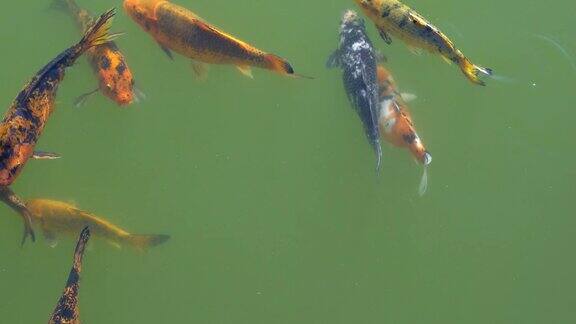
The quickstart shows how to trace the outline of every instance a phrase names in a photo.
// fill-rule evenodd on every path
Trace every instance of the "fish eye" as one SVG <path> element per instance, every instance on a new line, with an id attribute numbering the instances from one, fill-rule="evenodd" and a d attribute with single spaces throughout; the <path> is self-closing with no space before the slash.
<path id="1" fill-rule="evenodd" d="M 112 90 L 112 86 L 109 82 L 108 84 L 107 82 L 106 87 L 108 90 Z"/>

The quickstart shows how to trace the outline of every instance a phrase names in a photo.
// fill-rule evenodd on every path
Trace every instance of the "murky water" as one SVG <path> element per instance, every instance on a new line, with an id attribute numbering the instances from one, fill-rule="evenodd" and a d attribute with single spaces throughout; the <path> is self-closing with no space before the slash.
<path id="1" fill-rule="evenodd" d="M 60 161 L 31 161 L 13 187 L 24 198 L 43 197 L 72 202 L 133 232 L 170 234 L 172 240 L 143 254 L 93 239 L 86 254 L 80 294 L 81 318 L 86 323 L 516 323 L 575 323 L 574 298 L 576 263 L 569 248 L 576 243 L 573 204 L 576 153 L 573 145 L 576 98 L 574 94 L 576 41 L 572 23 L 576 5 L 573 1 L 500 1 L 468 2 L 441 0 L 407 2 L 440 26 L 473 61 L 494 69 L 500 80 L 489 80 L 486 88 L 471 85 L 456 68 L 428 55 L 412 55 L 400 41 L 386 46 L 370 23 L 367 28 L 374 43 L 389 59 L 388 65 L 403 90 L 419 95 L 411 107 L 418 130 L 433 155 L 428 193 L 420 199 L 416 191 L 421 171 L 406 151 L 384 146 L 383 170 L 378 178 L 374 171 L 374 157 L 342 88 L 339 71 L 324 69 L 325 60 L 337 44 L 339 19 L 344 9 L 356 7 L 353 1 L 240 1 L 226 2 L 179 0 L 184 5 L 221 28 L 261 48 L 287 58 L 299 73 L 314 76 L 315 80 L 291 79 L 257 69 L 251 81 L 230 67 L 211 67 L 207 81 L 196 81 L 187 60 L 180 56 L 173 62 L 120 10 L 113 29 L 127 33 L 118 40 L 147 99 L 123 111 L 101 95 L 93 98 L 82 108 L 72 107 L 75 97 L 95 88 L 95 80 L 85 58 L 69 71 L 58 95 L 58 106 L 37 148 L 62 154 Z M 71 264 L 74 239 L 65 237 L 52 249 L 41 239 L 20 249 L 22 222 L 9 208 L 0 205 L 2 230 L 0 237 L 0 323 L 45 323 L 61 292 Z M 26 81 L 43 65 L 79 38 L 75 25 L 66 14 L 50 10 L 48 1 L 8 1 L 0 12 L 0 36 L 3 46 L 0 97 L 6 109 Z M 77 1 L 95 13 L 122 4 L 117 1 Z"/>

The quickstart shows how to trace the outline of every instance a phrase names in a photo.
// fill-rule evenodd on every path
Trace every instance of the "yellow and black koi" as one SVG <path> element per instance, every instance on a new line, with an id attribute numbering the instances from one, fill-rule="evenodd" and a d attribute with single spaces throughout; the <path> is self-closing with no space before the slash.
<path id="1" fill-rule="evenodd" d="M 439 55 L 447 62 L 453 62 L 458 65 L 467 78 L 472 82 L 479 85 L 486 85 L 480 78 L 481 75 L 491 75 L 493 70 L 475 65 L 458 49 L 448 37 L 426 19 L 411 8 L 397 0 L 355 0 L 356 2 L 364 12 L 375 24 L 385 42 L 389 44 L 392 42 L 390 35 L 400 39 L 412 48 L 428 50 L 431 53 Z"/>
<path id="2" fill-rule="evenodd" d="M 78 103 L 80 103 L 90 95 L 99 91 L 122 107 L 131 104 L 134 99 L 134 82 L 133 75 L 126 61 L 125 57 L 119 49 L 115 42 L 111 41 L 89 49 L 86 53 L 88 59 L 94 72 L 97 76 L 99 80 L 99 88 L 80 97 Z M 88 11 L 78 6 L 74 0 L 55 0 L 55 6 L 67 11 L 75 20 L 80 30 L 85 31 L 91 26 L 93 19 Z"/>
<path id="3" fill-rule="evenodd" d="M 281 74 L 294 76 L 294 71 L 291 65 L 285 60 L 275 55 L 264 52 L 222 31 L 206 22 L 189 10 L 165 0 L 124 0 L 124 7 L 129 16 L 154 38 L 165 52 L 172 58 L 171 50 L 193 60 L 210 64 L 229 64 L 234 65 L 244 74 L 251 77 L 251 67 L 256 67 L 271 70 Z"/>
<path id="4" fill-rule="evenodd" d="M 118 247 L 125 245 L 131 246 L 142 251 L 166 242 L 171 236 L 165 235 L 146 235 L 132 234 L 104 219 L 82 210 L 70 204 L 58 201 L 43 199 L 35 199 L 25 202 L 32 218 L 33 223 L 39 226 L 49 244 L 54 245 L 56 244 L 57 235 L 73 235 L 85 226 L 89 226 L 92 232 L 95 236 L 103 239 Z"/>
<path id="5" fill-rule="evenodd" d="M 0 187 L 6 187 L 12 184 L 18 176 L 29 158 L 33 157 L 35 146 L 45 127 L 47 121 L 54 109 L 55 97 L 60 83 L 64 77 L 66 68 L 72 66 L 81 55 L 91 48 L 109 41 L 108 31 L 111 25 L 116 10 L 112 9 L 102 15 L 86 32 L 80 42 L 67 49 L 50 62 L 35 75 L 18 95 L 11 105 L 4 118 L 0 123 Z M 0 199 L 10 201 L 9 206 L 16 210 L 23 218 L 25 223 L 25 230 L 22 244 L 28 235 L 34 240 L 34 234 L 31 227 L 29 215 L 25 211 L 25 207 L 9 189 L 3 188 L 0 193 L 6 195 Z"/>
<path id="6" fill-rule="evenodd" d="M 88 241 L 90 237 L 90 231 L 88 227 L 86 227 L 81 232 L 75 249 L 73 263 L 63 293 L 58 302 L 56 307 L 53 312 L 48 323 L 51 324 L 80 324 L 78 298 L 80 278 L 80 274 L 82 270 L 82 264 L 84 252 Z"/>

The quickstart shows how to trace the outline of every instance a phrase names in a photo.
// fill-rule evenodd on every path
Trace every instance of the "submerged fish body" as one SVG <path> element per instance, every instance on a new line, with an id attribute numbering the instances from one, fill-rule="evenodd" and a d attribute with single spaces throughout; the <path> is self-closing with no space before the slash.
<path id="1" fill-rule="evenodd" d="M 410 112 L 406 103 L 403 99 L 390 72 L 381 65 L 378 68 L 378 80 L 380 87 L 380 104 L 379 121 L 381 134 L 383 139 L 395 146 L 408 148 L 412 154 L 421 164 L 426 165 L 430 164 L 432 159 L 430 154 L 426 149 L 414 126 Z"/>
<path id="2" fill-rule="evenodd" d="M 377 156 L 377 169 L 379 169 L 381 164 L 381 146 L 379 138 L 379 133 L 378 116 L 379 108 L 377 74 L 377 54 L 366 32 L 363 20 L 353 11 L 347 11 L 343 17 L 340 32 L 340 40 L 338 49 L 332 54 L 328 61 L 328 67 L 340 67 L 342 71 L 342 75 L 344 86 L 350 102 L 360 118 L 362 122 L 367 137 Z"/>
<path id="3" fill-rule="evenodd" d="M 381 37 L 388 43 L 392 42 L 391 36 L 398 38 L 412 48 L 425 50 L 431 53 L 439 55 L 448 62 L 453 62 L 458 65 L 466 77 L 472 82 L 479 85 L 484 85 L 484 82 L 479 77 L 483 75 L 492 75 L 491 69 L 481 67 L 473 64 L 454 44 L 446 35 L 422 16 L 408 6 L 397 0 L 355 0 L 363 11 L 375 24 L 380 33 Z"/>
<path id="4" fill-rule="evenodd" d="M 0 123 L 0 186 L 10 185 L 16 178 L 27 161 L 32 156 L 34 147 L 43 131 L 47 121 L 54 109 L 55 98 L 59 84 L 64 77 L 66 68 L 72 66 L 79 57 L 89 49 L 106 41 L 108 31 L 115 11 L 111 10 L 103 15 L 85 34 L 80 42 L 64 51 L 37 73 L 18 95 L 7 112 L 4 118 Z"/>
<path id="5" fill-rule="evenodd" d="M 64 51 L 40 70 L 25 86 L 13 102 L 0 124 L 0 187 L 10 186 L 21 172 L 28 159 L 32 157 L 34 148 L 45 127 L 47 121 L 54 109 L 55 97 L 60 83 L 64 77 L 66 68 L 71 67 L 81 55 L 91 48 L 108 41 L 108 33 L 115 11 L 111 10 L 101 16 L 86 32 L 80 42 Z M 6 202 L 23 217 L 26 226 L 23 242 L 28 235 L 34 238 L 25 207 L 12 192 L 4 188 L 2 192 L 2 200 Z"/>
<path id="6" fill-rule="evenodd" d="M 293 75 L 294 71 L 290 64 L 285 60 L 273 54 L 269 54 L 246 43 L 226 33 L 211 25 L 192 12 L 168 1 L 160 0 L 124 0 L 124 7 L 129 16 L 145 31 L 151 35 L 168 55 L 173 51 L 193 60 L 210 64 L 227 64 L 234 65 L 246 74 L 250 74 L 250 67 L 256 67 L 270 70 L 287 75 Z"/>
<path id="7" fill-rule="evenodd" d="M 111 41 L 89 49 L 86 54 L 91 66 L 99 81 L 99 91 L 114 102 L 121 106 L 125 106 L 131 104 L 134 99 L 134 81 L 132 72 L 129 67 L 123 54 L 118 47 L 115 42 Z M 80 30 L 84 31 L 88 29 L 94 20 L 86 9 L 80 8 L 74 0 L 54 0 L 60 3 L 57 5 L 68 12 L 74 19 Z"/>
<path id="8" fill-rule="evenodd" d="M 418 162 L 423 165 L 424 169 L 418 191 L 421 196 L 427 191 L 428 183 L 428 174 L 427 169 L 432 161 L 432 157 L 424 145 L 414 126 L 408 107 L 402 95 L 398 90 L 396 83 L 390 72 L 380 64 L 377 71 L 378 75 L 380 107 L 379 118 L 380 132 L 383 139 L 388 142 L 397 147 L 407 148 Z"/>
<path id="9" fill-rule="evenodd" d="M 52 314 L 48 323 L 51 324 L 80 324 L 78 298 L 80 279 L 80 274 L 82 270 L 82 264 L 84 252 L 88 241 L 90 237 L 90 229 L 87 227 L 82 230 L 76 246 L 73 260 L 73 264 L 68 277 L 64 291 L 58 302 L 56 307 Z"/>
<path id="10" fill-rule="evenodd" d="M 73 235 L 83 228 L 89 226 L 94 235 L 107 241 L 118 247 L 125 245 L 131 246 L 141 250 L 163 243 L 170 238 L 166 235 L 142 235 L 132 234 L 104 219 L 96 216 L 88 212 L 81 210 L 74 206 L 63 202 L 45 199 L 34 199 L 26 202 L 26 204 L 31 215 L 33 223 L 38 225 L 42 231 L 45 237 L 51 244 L 55 244 L 58 235 Z"/>

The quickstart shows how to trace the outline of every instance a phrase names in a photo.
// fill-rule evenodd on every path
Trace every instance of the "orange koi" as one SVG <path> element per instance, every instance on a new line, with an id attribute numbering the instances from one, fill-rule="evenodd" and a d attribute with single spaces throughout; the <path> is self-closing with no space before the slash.
<path id="1" fill-rule="evenodd" d="M 432 161 L 432 156 L 426 149 L 414 126 L 407 104 L 398 90 L 396 83 L 390 72 L 380 64 L 377 69 L 379 88 L 380 108 L 379 121 L 381 137 L 393 145 L 399 147 L 404 147 L 410 150 L 412 154 L 424 167 L 424 171 L 419 190 L 421 196 L 427 191 L 427 169 Z"/>
<path id="2" fill-rule="evenodd" d="M 251 67 L 256 67 L 271 70 L 284 75 L 294 75 L 294 71 L 291 65 L 285 60 L 273 54 L 269 54 L 230 35 L 211 25 L 189 10 L 165 0 L 124 0 L 124 9 L 128 14 L 140 27 L 154 38 L 171 59 L 172 51 L 176 52 L 195 61 L 211 64 L 229 64 L 235 66 L 244 74 L 252 78 Z M 203 68 L 195 68 L 200 75 Z"/>
<path id="3" fill-rule="evenodd" d="M 77 105 L 83 104 L 86 99 L 93 94 L 100 92 L 107 97 L 119 105 L 124 106 L 131 104 L 134 99 L 134 81 L 132 72 L 129 67 L 124 56 L 117 46 L 115 42 L 111 41 L 89 49 L 86 54 L 92 68 L 99 81 L 99 87 L 95 90 L 87 93 L 79 97 L 76 101 Z M 80 30 L 84 31 L 88 29 L 94 20 L 87 10 L 80 8 L 74 0 L 56 0 L 55 6 L 67 11 L 74 19 Z"/>

